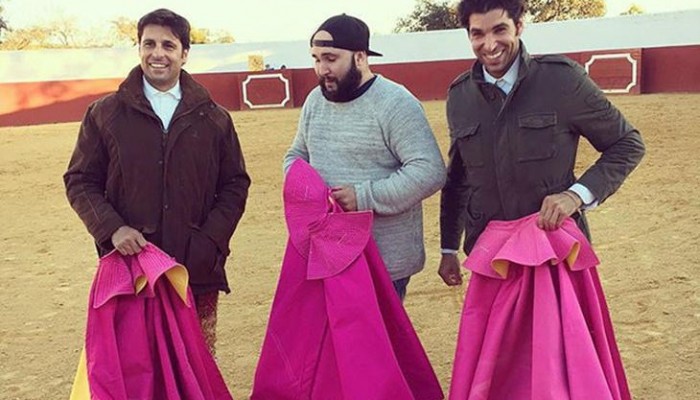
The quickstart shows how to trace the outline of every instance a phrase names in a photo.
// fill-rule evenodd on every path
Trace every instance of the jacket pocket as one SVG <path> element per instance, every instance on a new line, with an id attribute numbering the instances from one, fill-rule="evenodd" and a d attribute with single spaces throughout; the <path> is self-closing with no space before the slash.
<path id="1" fill-rule="evenodd" d="M 556 153 L 555 138 L 556 129 L 558 120 L 556 112 L 544 112 L 542 113 L 536 113 L 526 114 L 518 116 L 518 151 L 517 156 L 519 162 L 524 162 L 549 159 L 553 157 Z"/>
<path id="2" fill-rule="evenodd" d="M 483 219 L 484 214 L 479 211 L 483 205 L 480 201 L 475 195 L 479 189 L 471 188 L 466 193 L 465 209 L 466 211 L 466 222 L 469 228 L 471 229 L 482 224 L 481 220 Z"/>
<path id="3" fill-rule="evenodd" d="M 187 267 L 190 277 L 190 284 L 213 284 L 217 283 L 222 279 L 221 274 L 223 271 L 220 265 L 222 256 L 215 242 L 199 230 L 193 229 L 190 232 L 185 259 L 185 266 Z"/>
<path id="4" fill-rule="evenodd" d="M 464 164 L 469 167 L 480 167 L 484 165 L 483 148 L 481 136 L 478 133 L 479 124 L 474 125 L 454 127 L 450 131 L 450 135 L 454 144 L 459 150 L 461 158 Z"/>

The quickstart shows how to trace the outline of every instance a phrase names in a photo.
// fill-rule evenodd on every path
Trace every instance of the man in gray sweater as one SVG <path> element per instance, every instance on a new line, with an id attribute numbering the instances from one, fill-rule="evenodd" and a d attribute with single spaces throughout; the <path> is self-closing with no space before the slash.
<path id="1" fill-rule="evenodd" d="M 343 14 L 327 19 L 317 30 L 311 38 L 311 53 L 320 85 L 308 95 L 303 107 L 296 136 L 284 159 L 285 172 L 296 158 L 302 158 L 317 170 L 332 189 L 333 198 L 345 211 L 372 210 L 375 214 L 373 234 L 398 294 L 403 299 L 411 276 L 423 269 L 425 260 L 421 201 L 441 189 L 446 177 L 444 162 L 420 102 L 402 86 L 370 71 L 367 56 L 382 56 L 369 49 L 369 30 L 366 24 L 357 18 Z"/>

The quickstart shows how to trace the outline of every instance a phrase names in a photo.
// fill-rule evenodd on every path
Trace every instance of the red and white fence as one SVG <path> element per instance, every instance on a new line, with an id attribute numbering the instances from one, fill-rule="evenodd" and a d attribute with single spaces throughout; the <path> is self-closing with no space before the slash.
<path id="1" fill-rule="evenodd" d="M 604 91 L 615 94 L 630 94 L 672 92 L 700 92 L 700 30 L 695 28 L 700 16 L 700 10 L 680 12 L 527 25 L 523 38 L 530 54 L 564 54 L 581 64 Z M 0 126 L 9 126 L 76 121 L 81 119 L 89 103 L 114 90 L 132 67 L 138 63 L 137 49 L 74 49 L 12 52 L 0 52 Z M 211 92 L 213 98 L 229 110 L 300 107 L 307 94 L 317 83 L 308 51 L 308 41 L 281 42 L 195 46 L 191 49 L 186 69 Z M 372 47 L 383 53 L 384 57 L 370 59 L 373 71 L 403 84 L 421 100 L 439 100 L 445 98 L 449 84 L 454 78 L 473 64 L 474 58 L 464 29 L 444 31 L 376 36 L 371 39 Z M 250 55 L 264 56 L 264 63 L 287 68 L 258 72 L 247 72 L 247 60 Z"/>

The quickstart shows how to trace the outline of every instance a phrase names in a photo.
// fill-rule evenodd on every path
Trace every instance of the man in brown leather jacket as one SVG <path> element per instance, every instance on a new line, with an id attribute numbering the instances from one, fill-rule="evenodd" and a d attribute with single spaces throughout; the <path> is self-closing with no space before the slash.
<path id="1" fill-rule="evenodd" d="M 441 244 L 443 256 L 440 263 L 439 274 L 448 286 L 462 283 L 457 253 L 462 235 L 466 233 L 463 248 L 467 255 L 490 220 L 514 220 L 539 211 L 538 224 L 542 229 L 551 230 L 560 227 L 566 217 L 572 216 L 585 233 L 590 234 L 582 211 L 602 203 L 617 190 L 631 171 L 638 165 L 644 153 L 644 145 L 639 133 L 607 99 L 579 65 L 562 56 L 530 57 L 520 39 L 524 26 L 525 0 L 462 0 L 458 7 L 458 15 L 467 32 L 477 60 L 471 69 L 456 79 L 448 90 L 447 111 L 451 140 L 447 181 L 442 191 L 441 206 Z M 601 154 L 598 160 L 578 178 L 573 174 L 579 136 L 585 137 Z"/>
<path id="2" fill-rule="evenodd" d="M 244 211 L 250 181 L 233 123 L 228 112 L 213 102 L 205 88 L 197 83 L 182 68 L 188 57 L 190 25 L 187 20 L 169 10 L 160 9 L 143 16 L 138 24 L 140 66 L 135 67 L 116 92 L 97 101 L 90 106 L 83 120 L 74 152 L 64 179 L 69 201 L 95 240 L 100 257 L 114 249 L 125 255 L 138 253 L 147 242 L 152 242 L 186 266 L 205 335 L 213 352 L 218 291 L 230 292 L 224 268 L 231 237 Z"/>

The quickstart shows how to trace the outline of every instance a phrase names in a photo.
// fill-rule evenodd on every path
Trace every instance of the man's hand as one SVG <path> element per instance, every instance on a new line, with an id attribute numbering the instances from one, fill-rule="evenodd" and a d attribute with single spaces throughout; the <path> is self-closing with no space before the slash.
<path id="1" fill-rule="evenodd" d="M 547 231 L 551 231 L 561 227 L 565 219 L 570 216 L 580 208 L 583 202 L 578 195 L 568 190 L 563 192 L 545 197 L 543 201 L 537 222 L 538 227 Z"/>
<path id="2" fill-rule="evenodd" d="M 449 286 L 456 286 L 462 284 L 461 270 L 459 260 L 456 254 L 443 254 L 440 263 L 438 273 L 445 283 Z"/>
<path id="3" fill-rule="evenodd" d="M 335 187 L 331 189 L 331 194 L 333 198 L 341 207 L 345 211 L 357 211 L 357 202 L 355 190 L 353 186 L 343 186 Z"/>
<path id="4" fill-rule="evenodd" d="M 123 255 L 133 255 L 138 253 L 146 246 L 147 242 L 142 234 L 137 230 L 128 226 L 122 226 L 114 232 L 111 238 L 113 246 Z"/>

